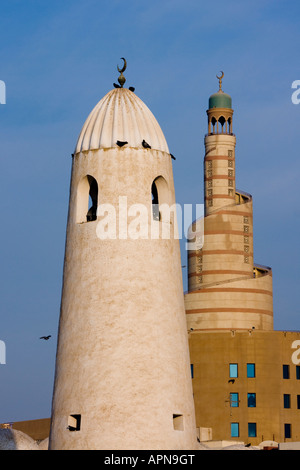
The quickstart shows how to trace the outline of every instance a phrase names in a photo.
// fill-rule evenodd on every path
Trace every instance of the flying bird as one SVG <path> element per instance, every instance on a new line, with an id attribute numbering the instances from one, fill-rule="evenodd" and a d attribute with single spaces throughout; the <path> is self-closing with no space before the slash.
<path id="1" fill-rule="evenodd" d="M 121 141 L 117 140 L 116 144 L 120 147 L 122 147 L 127 144 L 129 143 L 126 141 Z"/>
<path id="2" fill-rule="evenodd" d="M 46 336 L 39 337 L 41 338 L 39 339 L 50 340 L 48 339 L 52 336 L 50 335 Z"/>
<path id="3" fill-rule="evenodd" d="M 142 142 L 142 146 L 145 148 L 147 148 L 151 149 L 151 147 L 144 139 Z"/>

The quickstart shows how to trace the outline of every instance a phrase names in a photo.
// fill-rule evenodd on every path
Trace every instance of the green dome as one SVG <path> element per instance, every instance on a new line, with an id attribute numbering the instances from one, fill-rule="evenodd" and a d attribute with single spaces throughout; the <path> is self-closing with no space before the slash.
<path id="1" fill-rule="evenodd" d="M 220 91 L 210 96 L 209 101 L 209 109 L 214 108 L 232 108 L 232 98 L 221 90 Z"/>

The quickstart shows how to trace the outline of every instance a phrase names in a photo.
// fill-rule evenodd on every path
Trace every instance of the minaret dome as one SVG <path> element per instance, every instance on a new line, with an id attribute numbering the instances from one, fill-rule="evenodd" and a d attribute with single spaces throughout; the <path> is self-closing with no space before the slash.
<path id="1" fill-rule="evenodd" d="M 221 75 L 217 77 L 219 81 L 219 91 L 213 94 L 209 98 L 208 108 L 207 112 L 208 118 L 208 134 L 232 134 L 232 117 L 233 113 L 231 96 L 222 90 L 222 80 L 224 76 L 224 72 L 221 72 Z"/>

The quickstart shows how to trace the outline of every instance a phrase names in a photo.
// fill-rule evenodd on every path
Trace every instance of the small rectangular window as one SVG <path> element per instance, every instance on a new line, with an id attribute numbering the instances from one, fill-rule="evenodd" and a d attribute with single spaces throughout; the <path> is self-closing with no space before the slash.
<path id="1" fill-rule="evenodd" d="M 236 363 L 231 363 L 229 366 L 229 376 L 232 378 L 237 378 L 238 376 L 238 364 Z"/>
<path id="2" fill-rule="evenodd" d="M 194 364 L 189 365 L 191 366 L 191 378 L 194 378 Z"/>
<path id="3" fill-rule="evenodd" d="M 256 393 L 248 393 L 247 398 L 248 407 L 256 407 Z"/>
<path id="4" fill-rule="evenodd" d="M 283 366 L 283 379 L 289 379 L 290 377 L 289 369 L 289 365 L 285 364 Z"/>
<path id="5" fill-rule="evenodd" d="M 239 394 L 237 393 L 230 393 L 230 406 L 233 407 L 239 407 Z"/>
<path id="6" fill-rule="evenodd" d="M 182 431 L 184 430 L 183 415 L 177 414 L 173 414 L 173 426 L 174 430 L 178 431 Z"/>
<path id="7" fill-rule="evenodd" d="M 231 437 L 239 437 L 239 423 L 235 422 L 231 423 Z"/>
<path id="8" fill-rule="evenodd" d="M 290 394 L 284 394 L 284 408 L 290 408 Z"/>
<path id="9" fill-rule="evenodd" d="M 248 363 L 247 366 L 247 377 L 250 378 L 254 378 L 255 376 L 255 364 L 253 363 Z"/>
<path id="10" fill-rule="evenodd" d="M 296 365 L 296 379 L 299 380 L 300 380 L 300 366 L 298 365 Z"/>
<path id="11" fill-rule="evenodd" d="M 79 414 L 73 414 L 68 417 L 68 427 L 69 431 L 78 431 L 80 430 L 81 422 L 81 415 Z"/>
<path id="12" fill-rule="evenodd" d="M 256 423 L 248 423 L 248 437 L 256 437 L 257 433 L 256 428 Z"/>
<path id="13" fill-rule="evenodd" d="M 297 409 L 300 409 L 300 395 L 297 395 Z"/>
<path id="14" fill-rule="evenodd" d="M 287 423 L 285 423 L 284 426 L 284 437 L 287 438 L 291 438 L 291 424 Z"/>
<path id="15" fill-rule="evenodd" d="M 232 150 L 228 150 L 228 157 L 232 157 L 233 155 L 233 151 Z"/>

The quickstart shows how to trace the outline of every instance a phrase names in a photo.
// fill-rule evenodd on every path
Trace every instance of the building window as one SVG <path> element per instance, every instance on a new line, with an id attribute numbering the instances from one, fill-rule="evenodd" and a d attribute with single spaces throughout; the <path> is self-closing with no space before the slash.
<path id="1" fill-rule="evenodd" d="M 228 150 L 228 157 L 232 157 L 233 155 L 233 151 L 232 150 Z"/>
<path id="2" fill-rule="evenodd" d="M 256 393 L 248 393 L 247 398 L 248 407 L 256 407 Z"/>
<path id="3" fill-rule="evenodd" d="M 161 207 L 163 208 L 166 203 L 166 205 L 170 204 L 169 197 L 169 191 L 167 182 L 162 176 L 158 176 L 152 183 L 151 187 L 152 207 L 152 213 L 153 219 L 159 221 L 164 219 L 163 209 L 161 211 Z"/>
<path id="4" fill-rule="evenodd" d="M 255 376 L 255 364 L 253 363 L 248 363 L 247 366 L 247 377 L 250 378 L 254 378 Z"/>
<path id="5" fill-rule="evenodd" d="M 288 379 L 290 378 L 289 365 L 285 364 L 283 366 L 283 379 Z"/>
<path id="6" fill-rule="evenodd" d="M 69 431 L 78 431 L 80 430 L 81 422 L 81 415 L 79 414 L 73 414 L 68 417 L 68 427 Z"/>
<path id="7" fill-rule="evenodd" d="M 287 438 L 291 438 L 291 425 L 292 424 L 286 423 L 284 425 L 284 437 Z"/>
<path id="8" fill-rule="evenodd" d="M 97 218 L 98 194 L 98 185 L 96 179 L 89 174 L 80 180 L 77 190 L 77 213 L 76 215 L 77 223 L 81 223 L 95 221 Z"/>
<path id="9" fill-rule="evenodd" d="M 257 434 L 256 429 L 256 423 L 248 423 L 248 437 L 256 437 Z"/>
<path id="10" fill-rule="evenodd" d="M 299 380 L 300 378 L 300 366 L 298 365 L 296 365 L 296 379 Z"/>
<path id="11" fill-rule="evenodd" d="M 284 394 L 284 408 L 290 408 L 290 394 Z"/>
<path id="12" fill-rule="evenodd" d="M 230 393 L 230 407 L 239 407 L 239 394 L 237 393 Z"/>
<path id="13" fill-rule="evenodd" d="M 300 395 L 297 395 L 297 409 L 300 409 Z"/>
<path id="14" fill-rule="evenodd" d="M 191 366 L 191 378 L 194 378 L 194 364 L 189 365 Z"/>
<path id="15" fill-rule="evenodd" d="M 231 423 L 230 422 L 231 430 L 231 437 L 239 437 L 239 423 L 235 422 Z"/>
<path id="16" fill-rule="evenodd" d="M 232 378 L 237 378 L 238 376 L 238 364 L 236 363 L 233 363 L 229 364 L 229 376 Z"/>

